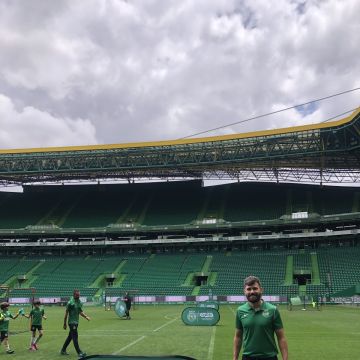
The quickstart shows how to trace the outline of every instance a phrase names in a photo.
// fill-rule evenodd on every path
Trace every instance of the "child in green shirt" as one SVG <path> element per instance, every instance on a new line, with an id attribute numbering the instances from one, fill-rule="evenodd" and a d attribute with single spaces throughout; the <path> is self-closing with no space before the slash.
<path id="1" fill-rule="evenodd" d="M 42 319 L 47 319 L 45 315 L 44 311 L 45 310 L 40 308 L 41 303 L 40 300 L 35 300 L 33 304 L 34 308 L 32 309 L 28 315 L 24 315 L 26 318 L 30 318 L 31 320 L 30 328 L 32 333 L 31 338 L 29 350 L 31 351 L 38 350 L 38 345 L 37 345 L 42 336 L 43 336 Z M 36 332 L 38 329 L 38 337 L 36 337 Z"/>
<path id="2" fill-rule="evenodd" d="M 19 316 L 20 312 L 18 314 L 14 315 L 9 311 L 9 306 L 11 305 L 7 302 L 3 302 L 0 306 L 0 342 L 3 343 L 6 349 L 6 353 L 11 354 L 15 353 L 13 352 L 15 351 L 10 348 L 9 341 L 9 323 L 10 319 L 15 319 Z"/>

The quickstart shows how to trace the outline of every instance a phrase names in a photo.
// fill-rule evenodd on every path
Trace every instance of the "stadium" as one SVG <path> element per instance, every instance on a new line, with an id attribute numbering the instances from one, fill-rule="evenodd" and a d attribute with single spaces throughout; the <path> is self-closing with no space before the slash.
<path id="1" fill-rule="evenodd" d="M 345 343 L 352 344 L 360 330 L 357 324 L 350 333 L 340 325 L 357 316 L 360 302 L 359 232 L 360 218 L 360 190 L 355 185 L 360 179 L 360 109 L 346 118 L 325 123 L 231 135 L 145 143 L 7 150 L 0 150 L 0 180 L 3 185 L 22 185 L 23 192 L 0 192 L 0 226 L 1 300 L 10 302 L 13 308 L 29 308 L 34 298 L 40 299 L 49 317 L 42 355 L 36 354 L 37 359 L 57 358 L 61 343 L 53 334 L 61 333 L 63 307 L 75 289 L 79 289 L 87 310 L 96 324 L 82 323 L 81 341 L 91 354 L 134 355 L 182 355 L 199 359 L 226 359 L 230 357 L 236 307 L 244 301 L 242 280 L 249 275 L 259 276 L 265 288 L 264 298 L 280 305 L 284 315 L 290 347 L 297 350 L 292 359 L 306 359 L 306 347 L 311 343 L 314 359 L 357 358 L 356 346 L 339 347 L 334 343 L 326 348 L 325 343 L 335 341 L 327 321 L 333 318 Z M 220 305 L 220 323 L 212 327 L 190 327 L 181 323 L 180 315 L 185 306 L 212 300 Z M 28 336 L 26 319 L 19 319 L 11 323 L 14 333 L 11 339 L 19 359 L 36 358 L 25 351 Z M 132 321 L 124 323 L 112 311 L 116 302 L 128 290 L 136 304 Z M 222 184 L 205 186 L 207 181 L 224 180 Z M 101 330 L 109 342 L 102 341 L 95 328 Z"/>

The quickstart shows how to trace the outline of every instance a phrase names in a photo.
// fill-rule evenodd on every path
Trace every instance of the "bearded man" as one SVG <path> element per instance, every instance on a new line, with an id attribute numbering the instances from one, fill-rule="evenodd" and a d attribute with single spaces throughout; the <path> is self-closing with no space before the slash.
<path id="1" fill-rule="evenodd" d="M 236 327 L 233 345 L 233 360 L 238 360 L 241 347 L 243 346 L 243 351 L 242 360 L 277 360 L 278 349 L 275 340 L 274 334 L 276 335 L 278 344 L 283 360 L 288 360 L 288 348 L 286 339 L 280 314 L 276 306 L 267 302 L 263 301 L 262 297 L 263 291 L 259 278 L 252 276 L 248 276 L 244 281 L 244 293 L 248 301 L 238 308 L 236 314 Z"/>

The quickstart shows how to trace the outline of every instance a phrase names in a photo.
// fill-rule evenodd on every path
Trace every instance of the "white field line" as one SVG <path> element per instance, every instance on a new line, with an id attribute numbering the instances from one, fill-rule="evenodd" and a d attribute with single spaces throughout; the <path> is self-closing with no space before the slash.
<path id="1" fill-rule="evenodd" d="M 129 330 L 122 329 L 112 330 L 109 329 L 105 330 L 82 330 L 79 334 L 80 337 L 92 336 L 92 333 L 100 334 L 99 333 L 107 335 L 110 334 L 116 334 L 120 332 L 128 333 L 132 333 L 134 334 L 128 336 L 134 336 L 148 332 L 153 332 L 153 330 L 135 330 L 137 329 Z M 63 334 L 65 338 L 66 337 L 68 333 L 63 330 L 52 330 L 54 329 L 47 330 L 47 328 L 44 332 L 46 337 L 47 332 L 48 333 L 57 334 Z M 13 336 L 29 336 L 29 330 L 20 333 L 14 334 L 11 335 Z M 120 336 L 124 336 L 123 334 Z"/>
<path id="2" fill-rule="evenodd" d="M 213 360 L 214 348 L 215 342 L 216 326 L 214 326 L 213 329 L 211 338 L 209 346 L 208 357 L 207 359 L 209 360 Z"/>
<path id="3" fill-rule="evenodd" d="M 80 336 L 85 338 L 89 337 L 94 337 L 99 336 L 99 332 L 98 334 L 85 334 Z M 114 337 L 119 338 L 119 335 L 120 334 L 106 334 L 105 332 L 105 336 L 108 337 Z M 134 334 L 121 334 L 120 336 L 123 337 L 134 337 Z"/>
<path id="4" fill-rule="evenodd" d="M 141 337 L 134 341 L 117 351 L 112 353 L 112 355 L 116 355 L 121 353 L 123 351 L 139 342 L 146 338 L 146 336 L 141 336 Z"/>
<path id="5" fill-rule="evenodd" d="M 146 335 L 144 335 L 142 336 L 124 347 L 117 351 L 111 354 L 114 355 L 120 354 L 123 351 L 141 341 L 146 338 Z M 176 318 L 168 322 L 153 330 L 153 332 L 156 332 L 172 323 L 178 319 Z"/>
<path id="6" fill-rule="evenodd" d="M 175 318 L 159 327 L 153 330 L 153 332 L 156 332 L 172 323 L 176 321 L 177 320 L 179 319 Z"/>
<path id="7" fill-rule="evenodd" d="M 114 332 L 112 333 L 124 332 L 128 333 L 131 332 L 138 333 L 150 332 L 154 331 L 149 329 L 148 330 L 144 329 L 138 330 L 140 329 L 113 329 L 115 330 L 109 329 L 105 329 L 107 330 L 100 330 L 102 334 L 103 333 L 109 333 Z M 82 332 L 89 333 L 94 332 L 99 333 L 99 330 L 86 330 Z"/>
<path id="8" fill-rule="evenodd" d="M 163 317 L 167 320 L 171 320 L 174 319 L 174 315 L 175 314 L 168 314 Z M 177 315 L 175 315 L 176 319 L 177 317 Z"/>
<path id="9" fill-rule="evenodd" d="M 228 305 L 229 310 L 234 314 L 232 315 L 236 315 L 236 313 L 230 305 L 228 304 Z"/>

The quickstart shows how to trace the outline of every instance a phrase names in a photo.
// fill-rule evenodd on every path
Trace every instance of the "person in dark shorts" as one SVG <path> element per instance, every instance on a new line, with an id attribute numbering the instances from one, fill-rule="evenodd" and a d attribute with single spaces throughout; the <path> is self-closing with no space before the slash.
<path id="1" fill-rule="evenodd" d="M 66 350 L 71 341 L 73 341 L 74 346 L 77 353 L 80 358 L 86 357 L 86 353 L 82 351 L 79 346 L 78 339 L 78 335 L 79 315 L 89 321 L 90 321 L 90 317 L 86 315 L 83 311 L 82 306 L 80 299 L 80 290 L 74 290 L 73 297 L 69 301 L 66 306 L 63 328 L 67 330 L 67 323 L 69 327 L 69 333 L 64 343 L 60 352 L 61 355 L 69 355 Z"/>
<path id="2" fill-rule="evenodd" d="M 128 292 L 126 292 L 124 297 L 123 299 L 124 303 L 125 301 L 126 309 L 125 313 L 126 319 L 130 320 L 131 319 L 130 314 L 131 305 L 132 303 L 132 299 Z"/>
<path id="3" fill-rule="evenodd" d="M 243 351 L 242 360 L 278 360 L 277 355 L 278 351 L 275 340 L 274 335 L 276 335 L 278 344 L 283 360 L 288 360 L 288 348 L 281 319 L 280 314 L 276 306 L 267 302 L 263 301 L 262 296 L 263 290 L 259 278 L 252 276 L 248 276 L 244 281 L 244 293 L 247 299 L 246 303 L 238 307 L 236 314 L 236 327 L 233 345 L 233 360 L 238 360 L 240 350 L 243 344 Z"/>
<path id="4" fill-rule="evenodd" d="M 7 354 L 13 354 L 14 352 L 15 351 L 10 348 L 9 341 L 9 323 L 10 319 L 15 319 L 19 316 L 20 312 L 15 315 L 13 315 L 9 310 L 9 306 L 11 305 L 7 302 L 3 302 L 0 306 L 0 342 L 4 344 L 6 351 Z"/>
<path id="5" fill-rule="evenodd" d="M 35 300 L 33 304 L 34 308 L 32 309 L 28 315 L 23 315 L 27 318 L 30 318 L 30 321 L 31 337 L 29 350 L 31 351 L 38 350 L 38 343 L 41 338 L 43 335 L 42 319 L 47 319 L 45 315 L 44 309 L 39 308 L 41 304 L 40 300 Z M 36 331 L 38 331 L 38 335 L 36 338 Z"/>

